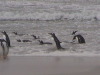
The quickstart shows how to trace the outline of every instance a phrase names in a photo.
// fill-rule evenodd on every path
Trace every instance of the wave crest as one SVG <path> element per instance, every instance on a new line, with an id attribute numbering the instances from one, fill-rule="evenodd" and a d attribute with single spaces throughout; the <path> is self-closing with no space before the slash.
<path id="1" fill-rule="evenodd" d="M 0 14 L 0 20 L 41 20 L 45 21 L 48 20 L 81 20 L 79 21 L 86 20 L 90 21 L 93 20 L 100 20 L 100 15 L 98 14 L 94 14 L 92 13 L 93 14 L 85 13 L 70 13 L 72 14 L 68 13 L 63 13 L 61 12 L 57 13 L 59 12 L 49 13 L 45 12 L 41 13 L 38 12 L 34 13 L 21 13 L 17 14 L 12 12 L 3 12 L 1 13 Z"/>

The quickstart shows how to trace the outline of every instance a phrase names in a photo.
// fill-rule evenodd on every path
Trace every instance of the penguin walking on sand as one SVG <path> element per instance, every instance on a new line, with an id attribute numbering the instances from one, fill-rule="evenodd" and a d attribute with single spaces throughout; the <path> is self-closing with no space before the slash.
<path id="1" fill-rule="evenodd" d="M 77 41 L 80 45 L 81 44 L 85 43 L 85 40 L 83 36 L 79 34 L 76 34 L 77 31 L 73 31 L 72 35 L 74 35 L 73 39 L 72 40 L 73 42 Z"/>
<path id="2" fill-rule="evenodd" d="M 47 33 L 50 34 L 52 36 L 56 44 L 57 49 L 65 49 L 63 48 L 62 48 L 60 43 L 61 43 L 58 39 L 56 35 L 54 34 L 56 33 Z"/>
<path id="3" fill-rule="evenodd" d="M 3 39 L 7 42 L 9 48 L 10 46 L 11 48 L 10 39 L 8 35 L 5 31 L 2 31 L 3 35 Z"/>

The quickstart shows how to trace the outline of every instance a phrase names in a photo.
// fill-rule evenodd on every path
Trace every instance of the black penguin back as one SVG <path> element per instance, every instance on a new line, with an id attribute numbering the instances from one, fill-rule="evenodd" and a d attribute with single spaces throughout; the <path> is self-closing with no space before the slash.
<path id="1" fill-rule="evenodd" d="M 8 45 L 8 47 L 11 47 L 10 40 L 9 36 L 8 35 L 5 31 L 1 32 L 5 35 L 5 39 Z"/>
<path id="2" fill-rule="evenodd" d="M 85 43 L 85 40 L 83 36 L 81 35 L 75 35 L 78 39 L 78 41 L 80 44 Z"/>

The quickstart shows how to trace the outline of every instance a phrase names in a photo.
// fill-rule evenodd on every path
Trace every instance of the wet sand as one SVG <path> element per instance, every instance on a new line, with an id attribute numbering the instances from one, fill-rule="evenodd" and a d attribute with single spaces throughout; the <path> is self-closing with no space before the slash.
<path id="1" fill-rule="evenodd" d="M 0 75 L 100 75 L 100 56 L 90 56 L 92 57 L 86 56 L 11 56 L 6 60 L 1 60 L 0 63 Z"/>

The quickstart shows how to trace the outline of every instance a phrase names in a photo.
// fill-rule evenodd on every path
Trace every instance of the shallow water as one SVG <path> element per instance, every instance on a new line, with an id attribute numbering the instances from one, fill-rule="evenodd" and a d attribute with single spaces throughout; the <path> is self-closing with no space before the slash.
<path id="1" fill-rule="evenodd" d="M 100 54 L 99 39 L 100 39 L 99 36 L 100 34 L 97 32 L 100 32 L 100 27 L 99 22 L 93 21 L 95 22 L 86 22 L 68 21 L 3 21 L 1 22 L 0 31 L 5 30 L 9 34 L 11 41 L 12 48 L 10 48 L 10 55 L 61 55 L 80 54 L 84 55 L 93 54 Z M 73 37 L 71 34 L 73 30 L 78 30 L 81 35 L 85 38 L 86 42 L 86 44 L 78 44 L 66 43 L 65 41 L 71 42 Z M 60 44 L 67 50 L 63 51 L 59 51 L 57 50 L 54 42 L 52 38 L 48 33 L 52 33 L 50 32 L 54 32 L 62 43 Z M 42 41 L 53 43 L 53 45 L 39 45 L 38 38 L 36 41 L 31 35 L 33 34 L 40 37 L 40 40 L 44 40 Z M 17 42 L 17 39 L 25 40 L 24 39 L 30 40 L 33 42 Z M 11 32 L 15 32 L 14 31 L 19 33 L 17 34 L 26 34 L 22 36 L 15 35 Z"/>

